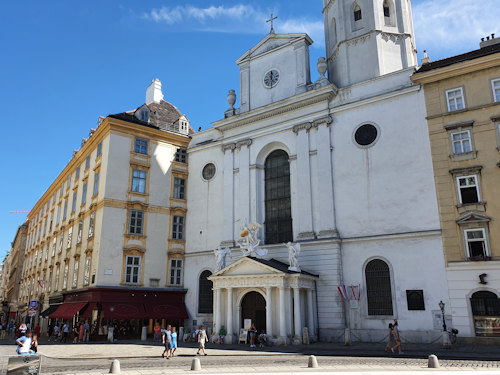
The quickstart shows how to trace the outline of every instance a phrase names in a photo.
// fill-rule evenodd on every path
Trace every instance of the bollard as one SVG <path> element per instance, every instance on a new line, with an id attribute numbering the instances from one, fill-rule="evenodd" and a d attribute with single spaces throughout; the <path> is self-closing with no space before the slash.
<path id="1" fill-rule="evenodd" d="M 121 372 L 120 368 L 120 364 L 119 360 L 115 359 L 111 362 L 111 365 L 109 373 L 114 374 L 119 374 Z"/>
<path id="2" fill-rule="evenodd" d="M 319 367 L 318 364 L 316 357 L 314 355 L 310 355 L 308 359 L 308 368 L 317 368 Z"/>
<path id="3" fill-rule="evenodd" d="M 438 359 L 436 355 L 429 355 L 428 360 L 428 368 L 440 368 Z"/>
<path id="4" fill-rule="evenodd" d="M 199 371 L 201 370 L 201 366 L 200 359 L 196 357 L 194 358 L 193 358 L 191 366 L 191 371 Z"/>

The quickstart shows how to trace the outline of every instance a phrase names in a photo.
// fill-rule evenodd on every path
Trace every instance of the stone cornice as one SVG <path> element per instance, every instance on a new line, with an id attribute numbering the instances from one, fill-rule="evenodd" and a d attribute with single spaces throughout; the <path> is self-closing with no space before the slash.
<path id="1" fill-rule="evenodd" d="M 450 169 L 449 172 L 450 174 L 454 175 L 463 174 L 474 173 L 478 173 L 482 170 L 483 166 L 479 165 L 474 165 L 472 166 L 462 167 Z"/>
<path id="2" fill-rule="evenodd" d="M 444 125 L 445 130 L 453 130 L 458 128 L 467 127 L 472 127 L 474 123 L 474 120 L 467 120 L 463 121 L 450 123 Z"/>

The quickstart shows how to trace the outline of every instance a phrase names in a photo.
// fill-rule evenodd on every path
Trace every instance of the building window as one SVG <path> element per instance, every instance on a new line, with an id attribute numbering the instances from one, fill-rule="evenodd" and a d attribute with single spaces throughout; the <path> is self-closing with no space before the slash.
<path id="1" fill-rule="evenodd" d="M 86 285 L 88 285 L 90 280 L 90 271 L 91 261 L 91 257 L 87 257 L 85 261 L 84 276 L 83 284 Z"/>
<path id="2" fill-rule="evenodd" d="M 52 249 L 52 256 L 55 256 L 56 246 L 57 241 L 57 237 L 55 237 L 53 238 Z M 64 233 L 61 233 L 60 246 L 58 247 L 62 247 L 62 243 L 64 235 Z"/>
<path id="3" fill-rule="evenodd" d="M 127 256 L 126 259 L 126 268 L 125 283 L 132 284 L 139 284 L 140 282 L 140 275 L 141 257 L 137 256 Z"/>
<path id="4" fill-rule="evenodd" d="M 135 169 L 133 169 L 132 180 L 132 192 L 143 193 L 145 193 L 146 181 L 147 172 L 143 170 Z"/>
<path id="5" fill-rule="evenodd" d="M 418 310 L 425 310 L 425 308 L 423 290 L 406 290 L 408 311 Z"/>
<path id="6" fill-rule="evenodd" d="M 184 200 L 185 198 L 185 189 L 186 179 L 177 177 L 174 177 L 174 199 L 180 199 Z"/>
<path id="7" fill-rule="evenodd" d="M 63 231 L 60 235 L 58 249 L 58 253 L 61 253 L 62 251 L 64 239 L 64 233 Z M 52 256 L 55 256 L 55 246 L 53 247 Z"/>
<path id="8" fill-rule="evenodd" d="M 393 315 L 393 310 L 390 271 L 388 265 L 383 261 L 379 259 L 376 259 L 369 262 L 366 266 L 365 272 L 367 293 L 368 315 Z"/>
<path id="9" fill-rule="evenodd" d="M 360 9 L 359 5 L 356 5 L 354 9 L 354 21 L 358 21 L 362 19 L 361 7 Z"/>
<path id="10" fill-rule="evenodd" d="M 171 259 L 170 264 L 170 285 L 182 285 L 182 267 L 183 263 L 182 259 Z"/>
<path id="11" fill-rule="evenodd" d="M 60 267 L 58 265 L 56 268 L 55 276 L 55 280 L 54 291 L 58 291 L 58 287 L 60 271 Z"/>
<path id="12" fill-rule="evenodd" d="M 465 130 L 467 131 L 463 131 L 452 133 L 451 134 L 451 139 L 452 143 L 453 151 L 454 154 L 458 154 L 467 153 L 472 151 L 471 142 L 471 135 L 469 130 Z"/>
<path id="13" fill-rule="evenodd" d="M 70 227 L 69 226 L 68 232 L 67 245 L 67 249 L 70 249 L 71 248 L 72 240 L 72 229 L 74 228 Z"/>
<path id="14" fill-rule="evenodd" d="M 491 292 L 487 291 L 480 291 L 474 293 L 470 299 L 472 308 L 472 312 L 473 316 L 485 316 L 496 317 L 500 316 L 500 300 L 497 295 Z"/>
<path id="15" fill-rule="evenodd" d="M 60 221 L 61 208 L 62 207 L 58 206 L 57 213 L 56 221 L 56 225 L 59 225 Z"/>
<path id="16" fill-rule="evenodd" d="M 102 141 L 98 143 L 96 157 L 97 159 L 100 155 L 101 157 L 102 151 Z"/>
<path id="17" fill-rule="evenodd" d="M 87 170 L 90 166 L 90 156 L 89 154 L 86 158 L 85 165 L 85 170 Z"/>
<path id="18" fill-rule="evenodd" d="M 86 202 L 87 187 L 87 183 L 86 182 L 83 186 L 82 197 L 81 205 L 83 206 Z"/>
<path id="19" fill-rule="evenodd" d="M 185 239 L 184 238 L 184 228 L 185 216 L 173 215 L 172 232 L 172 239 L 181 240 Z"/>
<path id="20" fill-rule="evenodd" d="M 385 0 L 383 4 L 383 9 L 384 17 L 385 17 L 389 18 L 390 16 L 390 9 L 388 4 Z"/>
<path id="21" fill-rule="evenodd" d="M 466 243 L 466 248 L 469 260 L 484 260 L 488 255 L 488 249 L 486 237 L 485 230 L 481 228 L 475 229 L 468 229 L 464 230 L 465 239 Z"/>
<path id="22" fill-rule="evenodd" d="M 291 209 L 290 176 L 289 156 L 284 150 L 276 150 L 269 155 L 265 162 L 265 244 L 272 244 L 293 241 Z"/>
<path id="23" fill-rule="evenodd" d="M 463 92 L 462 88 L 455 88 L 457 89 L 447 90 L 446 92 L 446 96 L 448 108 L 448 111 L 452 111 L 459 110 L 464 108 L 464 101 Z"/>
<path id="24" fill-rule="evenodd" d="M 68 201 L 66 200 L 65 199 L 64 205 L 63 216 L 63 220 L 65 220 L 67 216 Z"/>
<path id="25" fill-rule="evenodd" d="M 75 243 L 80 244 L 82 240 L 83 223 L 83 220 L 80 220 L 78 225 L 77 242 Z"/>
<path id="26" fill-rule="evenodd" d="M 479 191 L 478 186 L 477 177 L 478 176 L 474 175 L 469 176 L 457 177 L 457 181 L 459 192 L 459 203 L 463 204 L 476 203 L 480 201 Z"/>
<path id="27" fill-rule="evenodd" d="M 60 191 L 60 199 L 62 198 L 64 191 L 64 182 L 61 186 Z"/>
<path id="28" fill-rule="evenodd" d="M 90 215 L 89 229 L 88 234 L 88 238 L 89 238 L 93 237 L 94 233 L 94 229 L 95 215 L 95 211 L 93 211 Z"/>
<path id="29" fill-rule="evenodd" d="M 357 128 L 357 129 L 354 133 L 354 139 L 358 146 L 363 147 L 361 148 L 366 148 L 373 144 L 377 139 L 379 135 L 378 128 L 371 124 L 364 124 Z"/>
<path id="30" fill-rule="evenodd" d="M 69 189 L 71 184 L 71 175 L 68 177 L 66 189 Z"/>
<path id="31" fill-rule="evenodd" d="M 76 190 L 73 194 L 72 209 L 72 213 L 74 213 L 76 209 L 77 194 Z"/>
<path id="32" fill-rule="evenodd" d="M 130 210 L 129 229 L 129 234 L 131 234 L 142 235 L 143 231 L 143 218 L 144 212 L 141 210 L 132 210 L 134 209 Z"/>
<path id="33" fill-rule="evenodd" d="M 178 148 L 175 155 L 175 160 L 176 162 L 185 163 L 187 162 L 187 153 L 186 149 Z"/>
<path id="34" fill-rule="evenodd" d="M 73 276 L 72 287 L 75 288 L 77 287 L 78 277 L 79 264 L 79 260 L 75 260 L 74 265 L 74 271 Z"/>
<path id="35" fill-rule="evenodd" d="M 199 280 L 199 289 L 198 312 L 201 313 L 213 313 L 213 282 L 207 279 L 213 274 L 207 270 L 201 273 Z"/>
<path id="36" fill-rule="evenodd" d="M 94 176 L 94 183 L 93 192 L 93 196 L 97 195 L 99 186 L 99 171 L 97 171 Z"/>
<path id="37" fill-rule="evenodd" d="M 148 141 L 143 139 L 137 138 L 136 137 L 135 142 L 134 152 L 147 155 L 148 153 Z"/>
<path id="38" fill-rule="evenodd" d="M 68 274 L 69 270 L 69 265 L 66 263 L 64 267 L 63 278 L 62 290 L 67 288 Z"/>
<path id="39" fill-rule="evenodd" d="M 496 79 L 491 81 L 494 102 L 500 102 L 500 79 Z"/>
<path id="40" fill-rule="evenodd" d="M 79 178 L 80 174 L 80 166 L 77 166 L 75 174 L 75 183 L 78 178 Z"/>
<path id="41" fill-rule="evenodd" d="M 48 287 L 47 287 L 49 294 L 51 291 L 52 281 L 53 275 L 52 271 L 51 270 L 49 274 Z"/>

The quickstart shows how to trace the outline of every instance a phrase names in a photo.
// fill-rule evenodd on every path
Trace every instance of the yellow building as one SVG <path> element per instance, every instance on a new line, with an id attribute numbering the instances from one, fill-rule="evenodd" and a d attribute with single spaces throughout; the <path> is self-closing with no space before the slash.
<path id="1" fill-rule="evenodd" d="M 186 152 L 192 130 L 186 117 L 171 104 L 163 100 L 160 81 L 155 79 L 146 92 L 146 103 L 135 110 L 101 118 L 96 130 L 92 129 L 88 139 L 82 140 L 82 146 L 28 214 L 29 224 L 26 256 L 23 270 L 19 303 L 27 309 L 31 301 L 38 301 L 35 320 L 42 316 L 42 329 L 47 326 L 47 318 L 71 321 L 88 319 L 92 329 L 91 336 L 105 335 L 112 319 L 120 326 L 120 335 L 140 338 L 143 319 L 166 319 L 177 325 L 187 317 L 184 301 L 185 290 L 183 284 L 184 238 L 188 174 Z M 24 319 L 28 320 L 29 311 L 25 311 Z"/>
<path id="2" fill-rule="evenodd" d="M 460 337 L 492 336 L 500 337 L 500 142 L 500 40 L 493 37 L 481 41 L 480 49 L 434 62 L 424 58 L 422 67 L 413 75 L 412 80 L 423 85 L 426 104 L 429 131 L 446 264 L 451 306 L 447 307 L 447 313 L 451 312 L 454 327 L 458 329 Z"/>

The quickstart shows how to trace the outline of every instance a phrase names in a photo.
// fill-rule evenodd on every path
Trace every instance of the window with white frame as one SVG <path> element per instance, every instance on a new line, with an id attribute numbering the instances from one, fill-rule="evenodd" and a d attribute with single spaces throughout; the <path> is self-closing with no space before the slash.
<path id="1" fill-rule="evenodd" d="M 136 137 L 135 142 L 134 152 L 147 155 L 148 151 L 148 141 L 143 139 L 137 138 Z"/>
<path id="2" fill-rule="evenodd" d="M 140 273 L 141 261 L 141 257 L 137 256 L 127 256 L 126 259 L 126 266 L 125 283 L 130 284 L 139 284 L 140 282 Z"/>
<path id="3" fill-rule="evenodd" d="M 90 273 L 91 261 L 91 257 L 87 257 L 85 261 L 84 276 L 83 284 L 86 285 L 88 285 L 90 280 Z"/>
<path id="4" fill-rule="evenodd" d="M 60 235 L 60 239 L 58 247 L 58 253 L 62 252 L 64 237 L 64 233 L 63 231 Z M 53 250 L 52 256 L 56 255 L 55 254 Z M 56 248 L 52 249 L 55 250 L 55 249 Z"/>
<path id="5" fill-rule="evenodd" d="M 68 278 L 69 266 L 67 262 L 64 267 L 63 276 L 62 290 L 67 288 L 67 284 Z"/>
<path id="6" fill-rule="evenodd" d="M 74 213 L 76 209 L 77 191 L 76 193 L 76 190 L 73 194 L 72 209 L 72 211 L 70 212 Z"/>
<path id="7" fill-rule="evenodd" d="M 173 214 L 172 231 L 172 239 L 183 240 L 184 238 L 184 224 L 185 220 L 184 216 L 174 215 Z"/>
<path id="8" fill-rule="evenodd" d="M 458 88 L 454 89 L 448 90 L 446 92 L 446 97 L 447 101 L 448 111 L 453 111 L 462 109 L 465 107 L 464 102 L 463 92 L 462 88 Z"/>
<path id="9" fill-rule="evenodd" d="M 89 238 L 93 237 L 94 233 L 94 229 L 95 215 L 95 211 L 93 211 L 90 215 L 89 229 L 88 234 L 88 238 Z"/>
<path id="10" fill-rule="evenodd" d="M 100 155 L 101 157 L 102 151 L 102 141 L 98 143 L 96 157 L 97 159 Z"/>
<path id="11" fill-rule="evenodd" d="M 500 102 L 500 79 L 495 79 L 491 81 L 493 96 L 494 103 L 495 102 Z"/>
<path id="12" fill-rule="evenodd" d="M 480 197 L 478 183 L 478 175 L 471 175 L 469 176 L 465 176 L 457 177 L 457 182 L 459 193 L 459 203 L 463 204 L 476 203 L 480 201 Z"/>
<path id="13" fill-rule="evenodd" d="M 135 169 L 133 169 L 132 174 L 132 184 L 131 188 L 132 192 L 143 193 L 145 193 L 146 181 L 147 172 L 143 170 Z"/>
<path id="14" fill-rule="evenodd" d="M 55 254 L 56 248 L 57 239 L 57 236 L 53 238 L 52 251 L 52 256 L 56 255 Z M 62 240 L 61 243 L 62 245 Z"/>
<path id="15" fill-rule="evenodd" d="M 451 133 L 451 139 L 453 151 L 454 154 L 458 154 L 467 153 L 472 151 L 471 136 L 470 130 L 455 132 Z"/>
<path id="16" fill-rule="evenodd" d="M 58 265 L 56 268 L 55 276 L 55 280 L 54 291 L 58 291 L 59 276 L 60 272 L 60 268 Z"/>
<path id="17" fill-rule="evenodd" d="M 72 287 L 75 288 L 77 287 L 78 277 L 79 261 L 77 258 L 74 263 L 74 271 L 73 276 Z"/>
<path id="18" fill-rule="evenodd" d="M 67 216 L 68 200 L 65 200 L 64 205 L 63 216 L 63 220 L 65 220 Z"/>
<path id="19" fill-rule="evenodd" d="M 486 236 L 485 229 L 481 228 L 475 229 L 468 229 L 464 230 L 465 240 L 466 244 L 466 248 L 469 258 L 480 258 L 488 256 L 488 249 Z"/>
<path id="20" fill-rule="evenodd" d="M 175 160 L 176 162 L 185 163 L 187 162 L 187 151 L 186 149 L 178 148 L 175 154 Z"/>
<path id="21" fill-rule="evenodd" d="M 82 194 L 82 198 L 81 205 L 84 205 L 86 202 L 87 188 L 87 184 L 86 182 L 83 186 Z"/>
<path id="22" fill-rule="evenodd" d="M 182 272 L 183 260 L 181 259 L 171 259 L 170 264 L 170 285 L 182 285 Z"/>
<path id="23" fill-rule="evenodd" d="M 98 194 L 99 182 L 99 171 L 97 171 L 94 176 L 94 180 L 93 195 L 94 196 Z"/>
<path id="24" fill-rule="evenodd" d="M 72 240 L 72 229 L 74 228 L 70 227 L 69 227 L 68 231 L 67 246 L 66 248 L 68 249 L 71 248 Z"/>
<path id="25" fill-rule="evenodd" d="M 80 220 L 78 225 L 77 242 L 75 243 L 80 244 L 82 240 L 83 223 L 83 220 Z"/>
<path id="26" fill-rule="evenodd" d="M 180 199 L 184 200 L 185 198 L 185 191 L 186 179 L 177 177 L 174 177 L 174 199 Z"/>
<path id="27" fill-rule="evenodd" d="M 141 210 L 137 210 L 131 209 L 130 211 L 129 224 L 129 234 L 142 235 L 143 231 L 143 220 L 144 212 Z"/>

